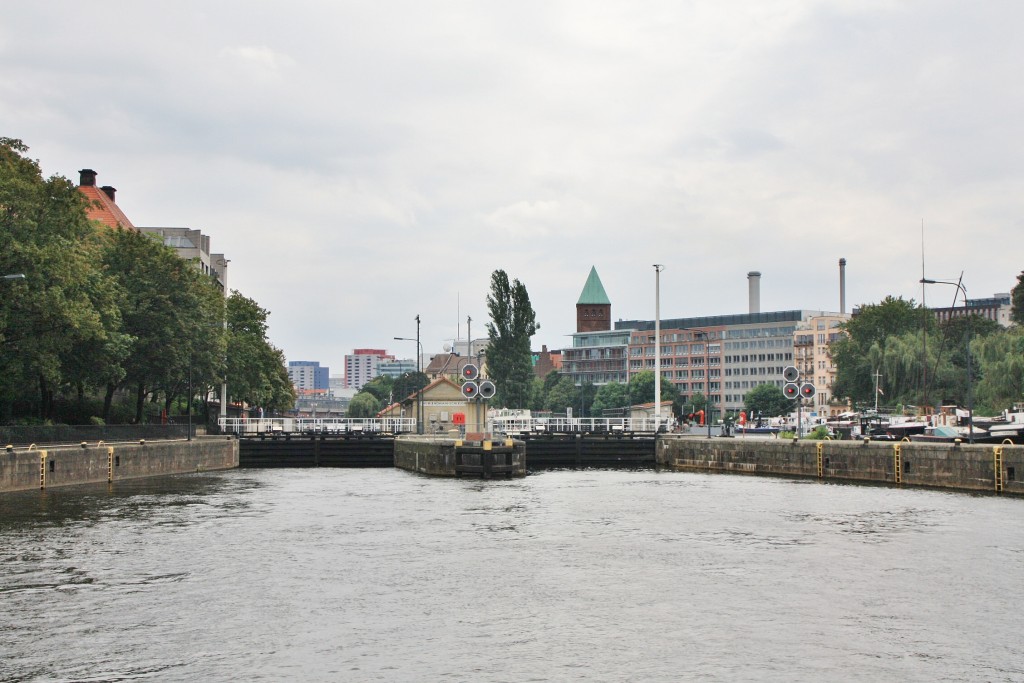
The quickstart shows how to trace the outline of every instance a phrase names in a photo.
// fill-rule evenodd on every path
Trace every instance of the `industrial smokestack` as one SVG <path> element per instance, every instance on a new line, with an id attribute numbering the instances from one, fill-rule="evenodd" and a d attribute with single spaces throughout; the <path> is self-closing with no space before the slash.
<path id="1" fill-rule="evenodd" d="M 750 271 L 747 276 L 748 278 L 749 304 L 749 313 L 760 313 L 760 281 L 761 273 L 757 271 Z"/>
<path id="2" fill-rule="evenodd" d="M 846 309 L 846 285 L 845 280 L 846 258 L 840 258 L 839 263 L 840 281 L 839 279 L 840 289 L 840 313 L 845 315 Z"/>

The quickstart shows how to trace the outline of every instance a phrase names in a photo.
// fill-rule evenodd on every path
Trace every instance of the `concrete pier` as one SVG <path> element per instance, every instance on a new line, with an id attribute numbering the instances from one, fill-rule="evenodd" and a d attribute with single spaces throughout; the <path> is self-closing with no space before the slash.
<path id="1" fill-rule="evenodd" d="M 525 443 L 515 440 L 496 440 L 466 441 L 459 439 L 412 435 L 396 437 L 394 451 L 394 465 L 399 468 L 428 475 L 452 477 L 473 476 L 488 478 L 501 476 L 521 477 L 526 475 Z"/>

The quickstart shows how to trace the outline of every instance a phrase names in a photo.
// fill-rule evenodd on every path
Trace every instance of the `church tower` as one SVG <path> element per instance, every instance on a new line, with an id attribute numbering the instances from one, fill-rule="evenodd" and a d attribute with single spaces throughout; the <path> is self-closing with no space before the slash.
<path id="1" fill-rule="evenodd" d="M 593 266 L 576 306 L 577 310 L 577 332 L 588 332 L 607 331 L 611 329 L 611 304 L 596 270 Z"/>

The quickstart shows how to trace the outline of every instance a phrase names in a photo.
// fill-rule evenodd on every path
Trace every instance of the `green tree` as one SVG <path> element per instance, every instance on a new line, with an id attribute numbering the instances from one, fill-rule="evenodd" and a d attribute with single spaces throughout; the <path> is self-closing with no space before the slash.
<path id="1" fill-rule="evenodd" d="M 706 408 L 708 403 L 707 397 L 701 392 L 696 392 L 692 394 L 684 405 L 686 409 L 685 412 L 695 412 Z"/>
<path id="2" fill-rule="evenodd" d="M 889 364 L 900 363 L 903 378 L 907 378 L 906 348 L 885 350 L 888 338 L 916 334 L 920 335 L 922 330 L 935 329 L 934 317 L 930 311 L 916 305 L 914 301 L 888 296 L 881 303 L 862 306 L 859 313 L 844 324 L 843 328 L 846 333 L 830 345 L 830 352 L 837 367 L 836 380 L 833 386 L 833 396 L 864 402 L 874 402 L 875 373 L 880 371 L 883 358 L 888 358 Z M 923 391 L 925 378 L 921 356 L 924 346 L 918 336 L 918 369 L 912 380 L 917 391 Z M 902 393 L 904 385 L 900 384 L 898 393 Z M 885 393 L 891 399 L 894 394 Z M 900 358 L 893 357 L 898 351 Z"/>
<path id="3" fill-rule="evenodd" d="M 609 382 L 598 388 L 592 406 L 592 412 L 595 417 L 599 417 L 608 414 L 622 415 L 629 418 L 629 410 L 631 403 L 629 392 L 625 384 L 617 382 Z"/>
<path id="4" fill-rule="evenodd" d="M 296 396 L 294 387 L 288 378 L 283 351 L 271 344 L 267 338 L 269 312 L 254 301 L 233 290 L 226 301 L 227 321 L 227 382 L 230 400 L 243 402 L 252 406 L 260 406 L 271 412 L 280 412 L 294 408 Z"/>
<path id="5" fill-rule="evenodd" d="M 795 407 L 795 402 L 786 398 L 781 389 L 773 384 L 759 384 L 747 392 L 744 398 L 745 409 L 749 418 L 755 415 L 763 417 L 773 417 L 785 415 L 792 411 Z"/>
<path id="6" fill-rule="evenodd" d="M 1017 277 L 1017 283 L 1011 291 L 1011 321 L 1019 325 L 1024 323 L 1024 270 Z"/>
<path id="7" fill-rule="evenodd" d="M 91 368 L 76 359 L 93 354 L 106 357 L 107 363 L 116 364 L 125 353 L 125 339 L 118 334 L 117 291 L 99 267 L 97 234 L 87 219 L 85 198 L 68 179 L 59 176 L 43 179 L 39 165 L 25 156 L 28 148 L 19 140 L 0 137 L 0 270 L 3 274 L 25 273 L 24 281 L 5 281 L 0 296 L 0 373 L 5 378 L 0 393 L 0 405 L 5 416 L 11 415 L 14 400 L 31 405 L 37 417 L 55 418 L 55 395 L 66 387 L 75 386 L 81 396 L 86 384 L 96 380 Z"/>
<path id="8" fill-rule="evenodd" d="M 347 416 L 354 418 L 374 418 L 381 409 L 381 403 L 374 394 L 364 391 L 359 391 L 351 400 L 348 407 Z"/>
<path id="9" fill-rule="evenodd" d="M 490 318 L 487 326 L 489 341 L 487 356 L 488 372 L 496 384 L 498 398 L 506 408 L 526 408 L 530 398 L 533 374 L 531 347 L 531 338 L 539 328 L 526 288 L 518 279 L 510 282 L 504 270 L 495 270 L 491 278 L 491 290 L 486 300 Z"/>
<path id="10" fill-rule="evenodd" d="M 360 389 L 361 392 L 365 392 L 374 396 L 377 400 L 379 405 L 383 406 L 388 405 L 392 402 L 404 399 L 407 395 L 399 395 L 394 393 L 394 379 L 388 376 L 380 375 L 365 383 Z"/>
<path id="11" fill-rule="evenodd" d="M 571 378 L 566 375 L 561 377 L 555 385 L 547 394 L 547 399 L 546 408 L 552 412 L 565 413 L 570 406 L 577 414 L 579 410 L 579 393 Z"/>
<path id="12" fill-rule="evenodd" d="M 655 376 L 653 370 L 644 370 L 631 376 L 629 386 L 630 401 L 634 406 L 654 402 L 654 394 Z M 672 401 L 674 405 L 679 401 L 679 394 L 675 385 L 668 381 L 662 380 L 661 388 L 661 401 Z"/>
<path id="13" fill-rule="evenodd" d="M 419 391 L 427 386 L 431 382 L 425 373 L 419 372 L 407 372 L 394 380 L 392 391 L 392 402 L 398 402 Z"/>
<path id="14" fill-rule="evenodd" d="M 166 410 L 176 395 L 185 393 L 191 368 L 194 387 L 207 381 L 215 371 L 222 372 L 224 351 L 221 324 L 224 314 L 224 302 L 212 279 L 200 272 L 192 263 L 179 258 L 174 250 L 164 245 L 154 236 L 129 230 L 118 230 L 110 232 L 105 241 L 103 262 L 107 273 L 117 281 L 123 292 L 121 307 L 124 332 L 132 337 L 131 354 L 125 361 L 124 383 L 135 391 L 135 421 L 142 421 L 145 400 L 163 395 Z M 238 369 L 239 359 L 250 360 L 237 350 L 247 348 L 236 339 L 231 338 L 232 352 L 229 356 L 229 375 L 235 374 L 232 390 L 244 387 L 247 377 Z M 105 404 L 105 414 L 117 384 L 108 380 Z M 229 317 L 229 338 L 233 323 Z"/>
<path id="15" fill-rule="evenodd" d="M 531 383 L 531 388 L 530 397 L 528 405 L 529 409 L 533 411 L 541 411 L 545 410 L 547 392 L 545 379 L 535 377 Z M 558 372 L 553 370 L 548 375 L 548 377 L 558 377 Z"/>
<path id="16" fill-rule="evenodd" d="M 1024 401 L 1024 326 L 1017 325 L 1011 328 L 975 340 L 972 344 L 972 350 L 978 359 L 982 370 L 980 380 L 975 387 L 976 402 L 979 407 L 987 408 L 991 412 L 998 412 Z"/>

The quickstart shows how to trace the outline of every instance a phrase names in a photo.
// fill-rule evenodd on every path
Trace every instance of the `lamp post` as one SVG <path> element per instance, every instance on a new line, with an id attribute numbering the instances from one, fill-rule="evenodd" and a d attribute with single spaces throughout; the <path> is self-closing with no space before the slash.
<path id="1" fill-rule="evenodd" d="M 664 267 L 662 264 L 653 264 L 656 275 L 656 299 L 655 322 L 655 371 L 654 402 L 654 410 L 655 432 L 658 432 L 660 427 L 661 409 L 660 389 L 661 387 L 661 370 L 660 323 L 660 274 Z"/>
<path id="2" fill-rule="evenodd" d="M 415 319 L 417 326 L 417 333 L 415 339 L 411 338 L 394 337 L 395 340 L 408 341 L 414 341 L 417 346 L 417 372 L 422 374 L 421 364 L 422 360 L 422 348 L 420 340 L 420 317 L 417 313 Z M 423 388 L 418 392 L 417 405 L 417 434 L 423 434 L 422 408 L 423 398 Z"/>
<path id="3" fill-rule="evenodd" d="M 10 274 L 2 276 L 2 279 L 7 280 L 26 279 L 26 275 L 23 273 L 18 273 L 14 274 Z"/>
<path id="4" fill-rule="evenodd" d="M 974 444 L 973 421 L 972 365 L 970 345 L 972 334 L 970 316 L 968 309 L 967 294 L 966 288 L 962 283 L 962 275 L 958 281 L 944 281 L 922 278 L 919 284 L 944 284 L 954 286 L 963 296 L 965 315 L 967 327 L 965 335 L 966 339 L 966 350 L 967 392 L 968 424 L 969 428 L 968 437 L 969 444 Z M 955 296 L 954 298 L 954 309 L 955 307 Z M 928 359 L 924 359 L 926 364 Z"/>
<path id="5" fill-rule="evenodd" d="M 188 380 L 187 415 L 187 426 L 188 430 L 187 437 L 188 442 L 192 440 L 192 400 L 193 396 L 192 377 L 192 367 L 193 363 L 192 354 L 191 351 L 189 357 Z"/>

